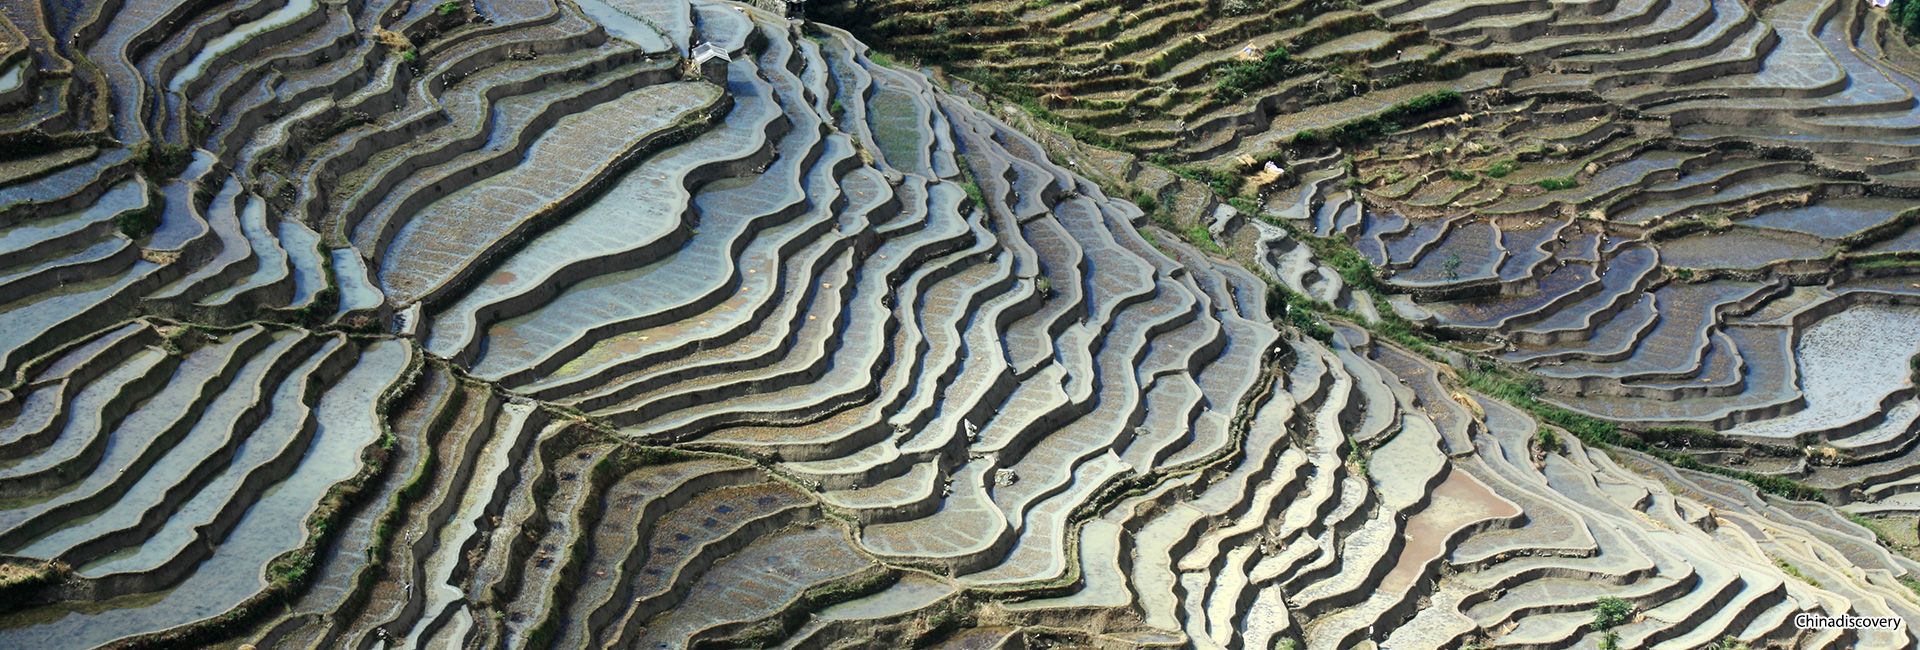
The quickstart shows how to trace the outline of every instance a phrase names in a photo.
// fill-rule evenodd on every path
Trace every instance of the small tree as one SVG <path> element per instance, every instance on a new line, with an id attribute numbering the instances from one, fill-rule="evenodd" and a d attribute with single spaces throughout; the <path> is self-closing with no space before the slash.
<path id="1" fill-rule="evenodd" d="M 1594 627 L 1599 630 L 1607 630 L 1629 622 L 1635 608 L 1631 603 L 1616 597 L 1603 597 L 1596 601 Z"/>

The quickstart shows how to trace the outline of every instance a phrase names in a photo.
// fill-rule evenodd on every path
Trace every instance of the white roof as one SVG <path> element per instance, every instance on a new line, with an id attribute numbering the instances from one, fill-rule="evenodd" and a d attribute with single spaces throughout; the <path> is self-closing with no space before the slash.
<path id="1" fill-rule="evenodd" d="M 703 64 L 709 60 L 717 58 L 728 63 L 732 60 L 725 50 L 711 42 L 707 42 L 694 47 L 692 54 L 693 61 L 696 65 Z"/>

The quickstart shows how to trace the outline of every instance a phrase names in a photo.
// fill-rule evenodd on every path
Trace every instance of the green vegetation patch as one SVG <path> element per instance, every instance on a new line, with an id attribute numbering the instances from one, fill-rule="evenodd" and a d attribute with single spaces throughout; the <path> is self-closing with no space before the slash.
<path id="1" fill-rule="evenodd" d="M 1642 438 L 1627 435 L 1613 422 L 1573 412 L 1543 401 L 1544 386 L 1538 378 L 1526 377 L 1489 363 L 1484 363 L 1478 368 L 1461 369 L 1460 375 L 1469 387 L 1523 409 L 1541 421 L 1562 427 L 1589 446 L 1601 448 L 1622 447 L 1656 457 L 1677 467 L 1749 482 L 1762 492 L 1789 499 L 1826 502 L 1824 492 L 1792 478 L 1732 469 L 1703 463 L 1691 455 L 1654 446 Z"/>
<path id="2" fill-rule="evenodd" d="M 1777 567 L 1787 574 L 1806 583 L 1818 589 L 1821 585 L 1817 580 L 1804 574 L 1796 565 L 1782 558 L 1775 558 L 1774 561 Z"/>
<path id="3" fill-rule="evenodd" d="M 1556 178 L 1547 178 L 1539 180 L 1536 184 L 1543 189 L 1550 191 L 1556 191 L 1574 188 L 1579 186 L 1579 182 L 1575 178 L 1569 177 L 1560 177 Z"/>
<path id="4" fill-rule="evenodd" d="M 132 161 L 142 167 L 151 179 L 156 181 L 174 178 L 185 171 L 192 159 L 191 149 L 183 144 L 160 142 L 142 142 L 132 147 Z"/>
<path id="5" fill-rule="evenodd" d="M 1920 0 L 1892 0 L 1887 9 L 1889 20 L 1907 31 L 1910 36 L 1920 32 Z"/>
<path id="6" fill-rule="evenodd" d="M 129 238 L 137 241 L 151 234 L 159 226 L 158 207 L 151 201 L 148 205 L 116 215 L 113 219 L 115 226 Z"/>
<path id="7" fill-rule="evenodd" d="M 1311 65 L 1294 59 L 1285 47 L 1275 46 L 1254 60 L 1237 62 L 1220 70 L 1212 94 L 1217 98 L 1231 101 L 1245 97 L 1251 90 L 1270 85 L 1280 80 L 1309 73 L 1315 70 Z"/>
<path id="8" fill-rule="evenodd" d="M 1413 97 L 1377 114 L 1355 119 L 1323 130 L 1306 129 L 1296 133 L 1291 140 L 1295 146 L 1352 145 L 1380 138 L 1400 129 L 1407 123 L 1438 111 L 1457 109 L 1464 106 L 1463 96 L 1457 91 L 1449 89 L 1437 91 Z"/>
<path id="9" fill-rule="evenodd" d="M 1210 230 L 1205 225 L 1197 224 L 1184 230 L 1182 234 L 1188 242 L 1205 251 L 1217 255 L 1226 255 L 1225 251 L 1214 239 Z"/>
<path id="10" fill-rule="evenodd" d="M 1596 601 L 1594 609 L 1594 619 L 1593 626 L 1598 630 L 1608 630 L 1630 622 L 1636 608 L 1632 603 L 1616 597 L 1602 597 Z"/>
<path id="11" fill-rule="evenodd" d="M 1213 192 L 1220 196 L 1229 197 L 1236 196 L 1242 182 L 1240 177 L 1233 173 L 1195 166 L 1176 166 L 1168 169 L 1179 176 L 1207 185 Z"/>
<path id="12" fill-rule="evenodd" d="M 1565 445 L 1553 428 L 1541 427 L 1536 430 L 1535 440 L 1538 448 L 1547 453 L 1559 453 L 1565 451 Z"/>

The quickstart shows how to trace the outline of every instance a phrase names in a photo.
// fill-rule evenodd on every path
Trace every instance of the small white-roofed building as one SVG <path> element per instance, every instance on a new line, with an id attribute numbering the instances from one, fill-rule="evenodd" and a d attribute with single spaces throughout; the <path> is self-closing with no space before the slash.
<path id="1" fill-rule="evenodd" d="M 731 62 L 731 57 L 723 48 L 711 42 L 704 42 L 693 47 L 690 60 L 694 70 L 711 82 L 724 86 L 728 76 L 727 70 Z"/>

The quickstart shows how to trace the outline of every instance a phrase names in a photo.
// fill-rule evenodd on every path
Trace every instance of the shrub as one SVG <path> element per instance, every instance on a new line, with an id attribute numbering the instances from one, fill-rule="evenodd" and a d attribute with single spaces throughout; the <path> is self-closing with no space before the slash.
<path id="1" fill-rule="evenodd" d="M 1293 308 L 1288 311 L 1289 322 L 1307 336 L 1323 342 L 1331 342 L 1334 332 L 1331 327 L 1318 319 L 1310 309 L 1300 308 Z"/>
<path id="2" fill-rule="evenodd" d="M 182 144 L 150 141 L 135 145 L 132 150 L 132 160 L 143 168 L 151 180 L 158 181 L 176 177 L 192 163 L 192 151 L 189 146 Z"/>
<path id="3" fill-rule="evenodd" d="M 129 238 L 137 241 L 152 233 L 157 227 L 159 222 L 157 212 L 156 204 L 150 202 L 149 205 L 122 213 L 113 218 L 113 222 L 118 229 Z"/>
<path id="4" fill-rule="evenodd" d="M 1538 181 L 1537 185 L 1542 188 L 1549 191 L 1554 191 L 1574 188 L 1579 186 L 1578 181 L 1571 177 L 1563 177 L 1561 178 L 1549 178 Z"/>
<path id="5" fill-rule="evenodd" d="M 1320 255 L 1322 262 L 1333 268 L 1349 286 L 1375 291 L 1380 290 L 1377 271 L 1374 265 L 1350 246 L 1337 244 L 1317 248 L 1315 252 Z"/>
<path id="6" fill-rule="evenodd" d="M 268 566 L 267 573 L 271 582 L 292 584 L 303 580 L 312 567 L 313 557 L 310 552 L 297 552 L 292 554 L 278 558 Z"/>
<path id="7" fill-rule="evenodd" d="M 1355 444 L 1349 453 L 1347 458 L 1347 462 L 1352 465 L 1357 473 L 1363 476 L 1370 476 L 1370 454 L 1364 452 L 1359 444 Z"/>
<path id="8" fill-rule="evenodd" d="M 1563 451 L 1564 447 L 1562 442 L 1556 433 L 1550 428 L 1541 427 L 1537 429 L 1536 436 L 1536 441 L 1539 447 L 1544 451 L 1550 453 L 1557 453 Z"/>
<path id="9" fill-rule="evenodd" d="M 1158 200 L 1152 195 L 1140 190 L 1134 190 L 1132 198 L 1133 202 L 1144 212 L 1150 214 L 1157 212 L 1159 205 Z"/>
<path id="10" fill-rule="evenodd" d="M 1599 630 L 1609 630 L 1630 621 L 1635 609 L 1631 603 L 1616 597 L 1602 597 L 1596 601 L 1594 612 L 1594 627 Z"/>
<path id="11" fill-rule="evenodd" d="M 436 14 L 443 16 L 451 15 L 460 11 L 462 7 L 460 3 L 456 1 L 446 1 L 435 6 L 434 10 Z"/>
<path id="12" fill-rule="evenodd" d="M 1295 61 L 1284 47 L 1276 46 L 1261 55 L 1258 60 L 1237 62 L 1222 69 L 1216 73 L 1217 79 L 1213 93 L 1215 97 L 1226 100 L 1236 100 L 1244 97 L 1252 90 L 1269 85 L 1275 82 L 1312 71 L 1314 67 L 1303 62 Z"/>
<path id="13" fill-rule="evenodd" d="M 1230 197 L 1238 194 L 1241 179 L 1233 174 L 1196 166 L 1171 167 L 1170 171 L 1184 178 L 1205 184 L 1216 194 L 1225 197 Z"/>
<path id="14" fill-rule="evenodd" d="M 970 179 L 959 184 L 977 208 L 985 209 L 987 204 L 984 198 L 984 193 L 975 182 Z"/>
<path id="15" fill-rule="evenodd" d="M 1462 97 L 1458 91 L 1450 90 L 1441 90 L 1414 97 L 1391 109 L 1389 113 L 1398 116 L 1421 113 L 1445 107 L 1456 105 L 1461 101 Z"/>
<path id="16" fill-rule="evenodd" d="M 212 121 L 208 116 L 195 109 L 187 108 L 187 120 L 189 131 L 195 135 L 194 137 L 203 137 L 212 131 Z"/>
<path id="17" fill-rule="evenodd" d="M 1492 178 L 1503 178 L 1513 172 L 1517 168 L 1517 164 L 1514 160 L 1508 159 L 1504 159 L 1494 163 L 1485 171 L 1485 175 Z"/>
<path id="18" fill-rule="evenodd" d="M 1920 0 L 1893 0 L 1887 8 L 1888 16 L 1891 22 L 1906 30 L 1910 36 L 1915 33 L 1920 33 Z"/>
<path id="19" fill-rule="evenodd" d="M 1286 321 L 1307 336 L 1325 342 L 1331 342 L 1334 332 L 1331 327 L 1318 318 L 1317 313 L 1333 311 L 1333 306 L 1296 292 L 1272 279 L 1262 274 L 1269 288 L 1269 315 L 1277 318 L 1284 315 Z"/>

